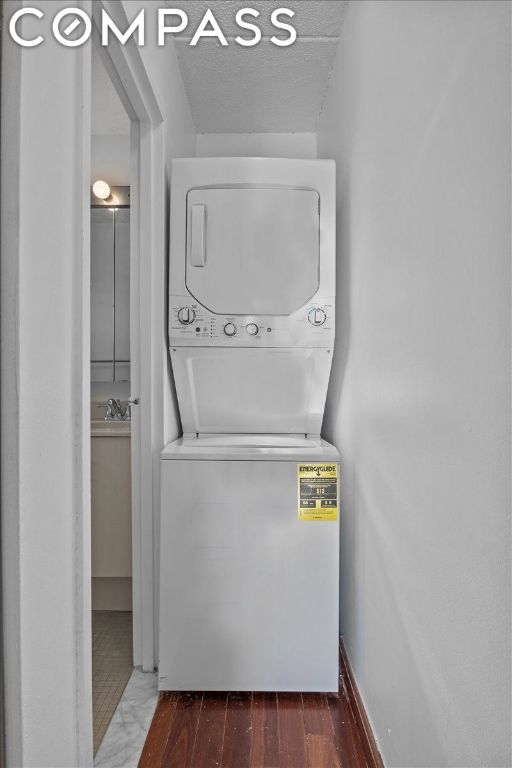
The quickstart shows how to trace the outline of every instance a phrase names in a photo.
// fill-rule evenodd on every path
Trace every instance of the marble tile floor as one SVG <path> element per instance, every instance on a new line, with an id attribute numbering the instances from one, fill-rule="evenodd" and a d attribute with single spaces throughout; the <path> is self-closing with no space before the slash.
<path id="1" fill-rule="evenodd" d="M 126 687 L 105 735 L 94 759 L 94 768 L 137 768 L 138 763 L 158 700 L 157 679 L 156 673 L 144 673 L 135 668 Z"/>

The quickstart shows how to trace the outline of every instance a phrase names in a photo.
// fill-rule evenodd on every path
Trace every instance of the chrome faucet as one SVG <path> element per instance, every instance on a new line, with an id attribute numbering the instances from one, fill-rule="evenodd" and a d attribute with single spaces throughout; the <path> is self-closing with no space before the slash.
<path id="1" fill-rule="evenodd" d="M 111 405 L 114 415 L 114 419 L 119 420 L 123 418 L 123 413 L 120 400 L 118 399 L 110 399 L 109 402 Z"/>
<path id="2" fill-rule="evenodd" d="M 109 398 L 107 402 L 104 404 L 106 408 L 105 420 L 116 420 L 120 418 L 120 404 L 113 398 Z"/>
<path id="3" fill-rule="evenodd" d="M 106 408 L 105 419 L 106 421 L 115 420 L 126 420 L 130 418 L 130 412 L 128 404 L 124 411 L 122 407 L 119 399 L 109 398 L 106 403 L 101 403 L 102 406 Z"/>

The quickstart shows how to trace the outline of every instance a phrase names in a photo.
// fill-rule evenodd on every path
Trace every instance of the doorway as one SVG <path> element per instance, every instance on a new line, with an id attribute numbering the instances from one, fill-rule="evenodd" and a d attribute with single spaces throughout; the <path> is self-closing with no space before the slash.
<path id="1" fill-rule="evenodd" d="M 91 304 L 91 352 L 97 356 L 91 366 L 91 388 L 104 429 L 111 427 L 129 431 L 129 438 L 117 436 L 117 457 L 127 465 L 127 456 L 122 459 L 121 441 L 129 444 L 130 483 L 122 482 L 123 470 L 118 468 L 118 482 L 131 504 L 131 560 L 126 555 L 126 546 L 114 571 L 95 574 L 95 521 L 94 498 L 92 513 L 92 577 L 104 580 L 93 584 L 93 609 L 111 606 L 96 600 L 116 598 L 120 610 L 112 611 L 109 637 L 117 636 L 114 650 L 125 657 L 114 686 L 117 699 L 130 672 L 131 687 L 140 682 L 140 672 L 153 672 L 155 664 L 155 546 L 154 523 L 158 500 L 155 490 L 159 484 L 154 472 L 154 459 L 163 445 L 162 374 L 166 363 L 165 350 L 158 344 L 165 317 L 165 184 L 164 135 L 162 117 L 138 48 L 111 44 L 108 48 L 98 45 L 93 56 L 101 57 L 101 74 L 106 76 L 106 108 L 96 128 L 97 135 L 104 135 L 105 125 L 110 125 L 109 109 L 115 104 L 114 138 L 96 140 L 96 153 L 93 146 L 92 162 L 99 158 L 113 181 L 111 192 L 115 200 L 94 201 L 98 215 L 110 212 L 110 243 L 124 248 L 124 255 L 111 261 L 108 289 L 112 330 L 108 336 L 108 345 L 100 332 L 100 350 L 96 348 L 93 309 Z M 101 24 L 99 15 L 103 6 L 122 28 L 127 23 L 119 3 L 104 0 L 92 7 L 97 29 Z M 109 618 L 102 612 L 93 616 L 93 642 L 105 633 L 102 621 Z M 107 457 L 96 463 L 93 445 L 92 470 L 111 466 Z M 91 181 L 107 181 L 96 165 Z M 109 408 L 114 408 L 120 418 L 104 420 Z M 123 167 L 122 176 L 116 176 L 114 162 Z M 96 278 L 91 261 L 91 289 Z M 112 664 L 101 673 L 105 678 L 112 670 Z M 105 440 L 98 439 L 98 446 L 107 450 Z M 96 730 L 96 747 L 101 729 L 101 722 Z M 99 381 L 108 377 L 108 388 Z M 119 142 L 120 127 L 124 138 Z M 109 358 L 105 348 L 112 350 Z M 123 536 L 125 546 L 129 537 Z M 110 684 L 104 679 L 99 684 Z"/>
<path id="2" fill-rule="evenodd" d="M 80 47 L 72 54 L 53 39 L 49 25 L 47 40 L 34 57 L 10 40 L 7 29 L 3 32 L 2 131 L 2 199 L 2 441 L 6 441 L 2 453 L 2 547 L 3 613 L 11 618 L 4 626 L 7 763 L 90 765 L 92 759 L 90 473 L 90 247 L 90 44 Z M 130 373 L 132 398 L 141 401 L 132 414 L 132 502 L 133 664 L 154 670 L 154 589 L 153 488 L 159 485 L 153 471 L 154 457 L 163 444 L 162 398 L 154 396 L 162 391 L 165 347 L 160 345 L 165 314 L 165 166 L 162 116 L 139 48 L 112 43 L 108 52 L 111 78 L 130 119 L 131 166 L 130 253 L 131 284 Z M 129 25 L 124 5 L 114 0 L 102 0 L 91 5 L 96 27 L 100 22 L 103 7 L 122 29 Z M 48 188 L 64 190 L 59 205 L 49 204 Z M 51 696 L 62 669 L 66 669 L 66 684 Z M 7 16 L 19 8 L 18 0 L 3 4 Z M 51 13 L 42 21 L 51 25 Z"/>
<path id="3" fill-rule="evenodd" d="M 131 411 L 134 404 L 131 396 L 130 357 L 130 121 L 101 59 L 98 47 L 93 45 L 91 54 L 91 185 L 90 280 L 91 474 L 91 583 L 92 639 L 93 752 L 97 752 L 133 670 L 131 431 Z"/>

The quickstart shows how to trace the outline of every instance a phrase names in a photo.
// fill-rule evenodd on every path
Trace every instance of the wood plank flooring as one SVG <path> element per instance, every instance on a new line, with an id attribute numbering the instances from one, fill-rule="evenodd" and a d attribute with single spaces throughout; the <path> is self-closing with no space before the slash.
<path id="1" fill-rule="evenodd" d="M 351 685 L 344 659 L 340 657 L 340 683 L 339 694 L 287 693 L 163 693 L 160 697 L 139 764 L 139 768 L 374 768 L 377 764 L 373 759 L 360 726 L 360 721 L 351 698 Z"/>

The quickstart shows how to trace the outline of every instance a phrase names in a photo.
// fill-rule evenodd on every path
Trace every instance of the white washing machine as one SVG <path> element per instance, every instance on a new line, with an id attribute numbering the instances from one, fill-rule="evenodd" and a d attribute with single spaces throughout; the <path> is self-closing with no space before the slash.
<path id="1" fill-rule="evenodd" d="M 339 569 L 338 452 L 320 437 L 334 338 L 335 242 L 335 170 L 333 161 L 244 158 L 182 159 L 173 163 L 169 284 L 169 347 L 184 436 L 164 448 L 161 459 L 159 690 L 338 691 L 338 575 Z"/>

